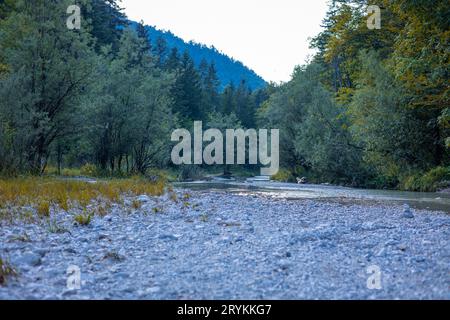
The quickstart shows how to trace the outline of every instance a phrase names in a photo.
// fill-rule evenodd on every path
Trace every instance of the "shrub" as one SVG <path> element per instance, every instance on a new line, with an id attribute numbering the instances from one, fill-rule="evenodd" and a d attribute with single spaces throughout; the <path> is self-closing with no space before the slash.
<path id="1" fill-rule="evenodd" d="M 187 193 L 186 192 L 183 196 L 183 200 L 187 200 L 186 201 L 191 199 L 191 194 Z"/>
<path id="2" fill-rule="evenodd" d="M 172 191 L 171 190 L 169 197 L 170 200 L 176 203 L 178 202 L 178 197 L 176 193 Z"/>
<path id="3" fill-rule="evenodd" d="M 75 222 L 82 226 L 86 226 L 90 224 L 91 220 L 92 220 L 93 214 L 89 213 L 88 214 L 85 210 L 83 213 L 84 214 L 79 214 L 74 217 Z"/>
<path id="4" fill-rule="evenodd" d="M 162 213 L 163 209 L 159 207 L 154 207 L 152 210 L 154 214 Z"/>
<path id="5" fill-rule="evenodd" d="M 170 174 L 167 171 L 155 169 L 149 169 L 145 175 L 145 178 L 150 181 L 153 182 L 161 181 L 168 182 Z"/>
<path id="6" fill-rule="evenodd" d="M 182 167 L 180 172 L 178 176 L 178 180 L 181 181 L 186 181 L 199 180 L 203 178 L 204 176 L 199 166 L 193 165 L 187 165 Z"/>
<path id="7" fill-rule="evenodd" d="M 397 188 L 399 184 L 399 180 L 397 176 L 393 175 L 380 174 L 370 179 L 366 182 L 365 186 L 369 188 L 380 189 L 395 189 Z"/>
<path id="8" fill-rule="evenodd" d="M 141 208 L 141 203 L 140 201 L 135 199 L 135 200 L 132 201 L 132 205 L 131 203 L 133 209 L 137 210 Z"/>
<path id="9" fill-rule="evenodd" d="M 49 217 L 50 215 L 50 202 L 48 201 L 42 201 L 38 204 L 37 208 L 37 212 L 39 216 L 45 217 Z"/>
<path id="10" fill-rule="evenodd" d="M 83 165 L 80 170 L 81 175 L 86 176 L 92 177 L 98 175 L 98 171 L 96 166 L 88 163 L 88 164 Z"/>
<path id="11" fill-rule="evenodd" d="M 62 170 L 61 175 L 67 177 L 77 177 L 81 175 L 81 173 L 79 169 L 72 169 L 66 168 Z"/>
<path id="12" fill-rule="evenodd" d="M 280 169 L 278 173 L 275 175 L 271 177 L 271 179 L 276 181 L 283 182 L 292 182 L 295 180 L 292 174 L 289 170 L 285 169 Z"/>
<path id="13" fill-rule="evenodd" d="M 402 179 L 400 184 L 400 188 L 404 190 L 410 191 L 433 192 L 437 191 L 438 189 L 443 188 L 450 186 L 450 167 L 436 167 L 425 173 L 415 173 L 407 176 Z"/>
<path id="14" fill-rule="evenodd" d="M 5 285 L 8 277 L 13 277 L 17 276 L 17 272 L 16 271 L 8 262 L 4 260 L 0 257 L 0 285 Z"/>
<path id="15" fill-rule="evenodd" d="M 67 229 L 57 223 L 57 221 L 49 221 L 47 229 L 49 233 L 58 234 L 66 233 L 70 233 Z"/>
<path id="16" fill-rule="evenodd" d="M 55 200 L 56 202 L 62 210 L 67 211 L 69 210 L 68 195 L 66 194 L 68 193 L 63 190 L 56 195 Z"/>
<path id="17" fill-rule="evenodd" d="M 44 173 L 47 175 L 57 175 L 58 173 L 58 168 L 57 168 L 53 166 L 47 166 Z"/>

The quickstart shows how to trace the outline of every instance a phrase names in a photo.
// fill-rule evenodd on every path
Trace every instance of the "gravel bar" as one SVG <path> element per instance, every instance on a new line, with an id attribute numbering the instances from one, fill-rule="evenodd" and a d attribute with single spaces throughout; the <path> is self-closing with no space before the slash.
<path id="1" fill-rule="evenodd" d="M 0 255 L 18 270 L 18 277 L 9 278 L 5 286 L 0 286 L 0 299 L 257 299 L 450 299 L 450 215 L 446 213 L 417 210 L 408 207 L 383 203 L 367 205 L 305 200 L 292 201 L 260 195 L 238 194 L 216 191 L 196 191 L 176 190 L 179 200 L 175 203 L 169 196 L 128 198 L 123 205 L 114 205 L 104 217 L 96 216 L 87 227 L 74 224 L 73 213 L 53 213 L 51 221 L 43 220 L 37 223 L 13 222 L 0 221 Z M 79 273 L 80 277 L 79 289 L 73 287 L 74 279 Z M 140 209 L 132 209 L 137 199 L 142 205 Z"/>

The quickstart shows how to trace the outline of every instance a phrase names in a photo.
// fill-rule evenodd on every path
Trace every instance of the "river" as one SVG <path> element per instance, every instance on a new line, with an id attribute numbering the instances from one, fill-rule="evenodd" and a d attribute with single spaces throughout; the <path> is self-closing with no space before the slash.
<path id="1" fill-rule="evenodd" d="M 273 197 L 293 200 L 308 199 L 315 200 L 334 201 L 346 203 L 386 203 L 407 204 L 413 208 L 418 209 L 424 209 L 436 211 L 443 211 L 450 214 L 450 193 L 424 192 L 410 192 L 387 190 L 382 190 L 360 189 L 327 185 L 297 184 L 276 182 L 272 181 L 261 181 L 257 179 L 248 179 L 243 181 L 219 179 L 214 179 L 211 181 L 200 181 L 176 183 L 175 187 L 185 188 L 195 190 L 211 191 L 224 190 L 231 193 L 248 194 L 261 194 Z"/>

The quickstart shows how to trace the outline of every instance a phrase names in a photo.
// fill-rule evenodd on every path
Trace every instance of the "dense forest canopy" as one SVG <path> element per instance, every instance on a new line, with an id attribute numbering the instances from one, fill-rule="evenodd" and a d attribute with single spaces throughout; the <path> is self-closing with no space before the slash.
<path id="1" fill-rule="evenodd" d="M 227 65 L 218 65 L 216 52 L 192 43 L 188 47 L 168 44 L 168 33 L 156 36 L 155 29 L 134 23 L 130 25 L 117 0 L 77 0 L 82 9 L 82 29 L 69 31 L 66 26 L 68 0 L 2 0 L 0 5 L 0 171 L 4 176 L 24 173 L 43 174 L 50 165 L 60 168 L 93 165 L 93 170 L 107 174 L 144 174 L 151 168 L 170 168 L 170 133 L 181 126 L 191 128 L 193 121 L 203 120 L 206 127 L 280 128 L 281 160 L 284 169 L 275 179 L 290 180 L 303 175 L 313 182 L 325 182 L 357 186 L 428 191 L 448 187 L 450 179 L 449 38 L 449 7 L 446 1 L 376 0 L 369 4 L 381 7 L 381 29 L 367 28 L 367 1 L 332 1 L 323 23 L 323 31 L 310 42 L 317 53 L 308 64 L 296 67 L 291 81 L 284 84 L 261 87 Z M 225 87 L 224 78 L 234 80 Z M 232 73 L 224 76 L 224 69 Z"/>

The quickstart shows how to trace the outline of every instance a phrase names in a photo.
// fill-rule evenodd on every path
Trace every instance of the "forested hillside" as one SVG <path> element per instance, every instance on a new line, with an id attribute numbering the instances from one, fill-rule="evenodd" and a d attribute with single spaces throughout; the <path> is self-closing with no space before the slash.
<path id="1" fill-rule="evenodd" d="M 261 89 L 266 86 L 266 82 L 252 70 L 247 67 L 240 62 L 233 59 L 213 47 L 209 47 L 195 42 L 186 42 L 169 31 L 163 31 L 151 26 L 145 26 L 149 35 L 149 38 L 153 47 L 157 47 L 161 50 L 160 55 L 167 59 L 171 50 L 175 48 L 180 52 L 187 51 L 195 63 L 196 67 L 200 67 L 204 59 L 208 63 L 215 63 L 217 74 L 219 81 L 219 88 L 222 92 L 224 88 L 232 83 L 237 87 L 242 80 L 245 80 L 249 88 L 253 90 Z"/>
<path id="2" fill-rule="evenodd" d="M 370 5 L 378 5 L 381 9 L 381 29 L 370 30 L 367 25 L 366 1 L 332 1 L 324 23 L 324 31 L 311 41 L 311 46 L 317 49 L 318 53 L 308 65 L 297 67 L 290 82 L 279 87 L 259 112 L 261 125 L 279 127 L 282 137 L 282 153 L 281 160 L 289 172 L 297 176 L 306 175 L 313 181 L 339 183 L 360 186 L 427 191 L 449 186 L 450 172 L 449 46 L 450 33 L 449 24 L 450 13 L 447 1 L 408 1 L 404 0 L 386 1 L 370 1 Z"/>

